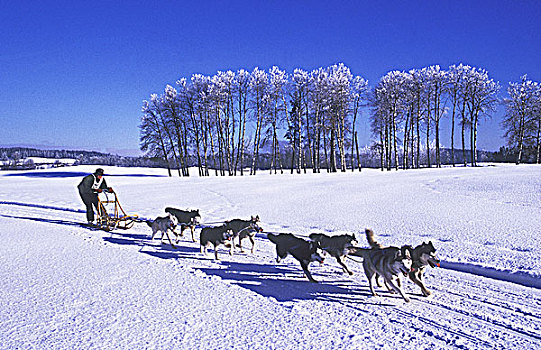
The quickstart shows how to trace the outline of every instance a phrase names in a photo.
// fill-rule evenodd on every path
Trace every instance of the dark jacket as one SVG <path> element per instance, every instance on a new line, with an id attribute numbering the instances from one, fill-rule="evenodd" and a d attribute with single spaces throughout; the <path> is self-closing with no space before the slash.
<path id="1" fill-rule="evenodd" d="M 92 186 L 99 181 L 95 175 L 91 174 L 84 177 L 81 182 L 78 186 L 79 192 L 82 194 L 92 194 L 96 192 L 92 188 Z M 99 187 L 99 189 L 107 189 L 108 187 L 104 178 L 102 178 L 102 181 Z"/>

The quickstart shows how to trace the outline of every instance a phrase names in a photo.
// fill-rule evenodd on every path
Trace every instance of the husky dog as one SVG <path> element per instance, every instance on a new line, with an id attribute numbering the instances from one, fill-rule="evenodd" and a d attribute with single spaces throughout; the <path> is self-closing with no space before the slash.
<path id="1" fill-rule="evenodd" d="M 358 243 L 354 235 L 344 234 L 343 235 L 331 236 L 319 233 L 313 233 L 308 236 L 311 240 L 318 243 L 321 249 L 329 253 L 332 257 L 336 258 L 337 262 L 342 266 L 343 270 L 349 274 L 349 275 L 353 275 L 353 272 L 348 269 L 343 260 L 344 257 L 348 255 L 349 251 L 349 248 L 353 247 L 352 242 Z"/>
<path id="2" fill-rule="evenodd" d="M 350 248 L 350 254 L 363 257 L 363 268 L 368 279 L 371 292 L 374 296 L 377 296 L 373 284 L 374 277 L 378 275 L 383 277 L 387 286 L 391 289 L 399 293 L 406 302 L 410 302 L 410 299 L 405 295 L 400 286 L 400 274 L 407 276 L 411 269 L 412 262 L 411 257 L 411 246 L 402 246 L 401 248 L 395 247 L 388 247 L 384 248 L 376 247 L 367 249 L 365 248 Z M 397 279 L 397 285 L 393 282 Z M 367 229 L 367 238 L 369 233 Z"/>
<path id="3" fill-rule="evenodd" d="M 313 241 L 307 241 L 301 238 L 295 237 L 294 235 L 286 233 L 282 233 L 277 235 L 269 234 L 267 235 L 268 239 L 276 245 L 277 256 L 276 261 L 279 262 L 289 254 L 291 254 L 294 258 L 298 260 L 306 276 L 311 282 L 316 283 L 318 282 L 313 278 L 308 269 L 308 265 L 313 261 L 323 262 L 324 260 L 317 251 L 319 247 L 318 243 Z"/>
<path id="4" fill-rule="evenodd" d="M 251 252 L 253 255 L 255 242 L 254 241 L 254 237 L 257 232 L 263 232 L 263 229 L 257 224 L 260 220 L 258 214 L 256 217 L 252 216 L 250 220 L 232 219 L 234 220 L 226 221 L 225 223 L 229 229 L 233 232 L 233 237 L 232 239 L 233 247 L 236 236 L 239 240 L 239 247 L 241 252 L 243 252 L 242 245 L 242 239 L 249 238 L 252 245 Z"/>
<path id="5" fill-rule="evenodd" d="M 408 275 L 411 280 L 420 287 L 424 296 L 428 296 L 432 293 L 427 289 L 422 280 L 425 269 L 428 265 L 433 268 L 436 266 L 440 267 L 440 260 L 436 255 L 436 251 L 431 241 L 427 243 L 424 242 L 411 250 L 412 268 Z M 368 242 L 372 248 L 382 248 L 382 245 L 375 241 L 373 232 L 370 230 L 366 230 Z"/>
<path id="6" fill-rule="evenodd" d="M 152 241 L 158 231 L 162 233 L 161 239 L 162 243 L 164 236 L 167 236 L 169 242 L 173 248 L 177 248 L 173 244 L 169 236 L 168 230 L 171 230 L 176 236 L 177 234 L 174 230 L 178 224 L 178 221 L 176 217 L 170 214 L 166 214 L 168 215 L 164 217 L 158 217 L 153 221 L 146 221 L 147 225 L 152 228 L 153 233 L 151 239 Z"/>
<path id="7" fill-rule="evenodd" d="M 164 211 L 175 216 L 181 226 L 180 236 L 182 236 L 185 229 L 189 227 L 191 229 L 192 241 L 195 242 L 194 233 L 195 226 L 198 224 L 201 218 L 199 210 L 186 211 L 174 208 L 168 207 Z M 177 240 L 178 242 L 178 235 Z"/>
<path id="8" fill-rule="evenodd" d="M 206 227 L 201 230 L 200 238 L 201 252 L 206 255 L 208 246 L 211 244 L 215 247 L 214 248 L 215 259 L 219 261 L 217 248 L 220 244 L 224 244 L 225 246 L 230 248 L 229 254 L 232 255 L 232 246 L 230 241 L 233 235 L 225 224 L 217 227 Z"/>

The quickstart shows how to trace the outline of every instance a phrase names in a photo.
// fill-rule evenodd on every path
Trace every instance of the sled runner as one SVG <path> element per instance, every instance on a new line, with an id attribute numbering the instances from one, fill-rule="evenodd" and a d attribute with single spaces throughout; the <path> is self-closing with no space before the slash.
<path id="1" fill-rule="evenodd" d="M 98 208 L 97 227 L 106 231 L 110 231 L 118 228 L 121 229 L 130 229 L 138 219 L 138 215 L 127 215 L 118 200 L 116 192 L 111 193 L 103 190 L 102 194 L 98 194 Z"/>

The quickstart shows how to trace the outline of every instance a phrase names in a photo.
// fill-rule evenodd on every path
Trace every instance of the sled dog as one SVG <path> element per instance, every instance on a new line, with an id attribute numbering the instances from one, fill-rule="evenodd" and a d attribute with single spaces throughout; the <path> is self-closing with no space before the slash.
<path id="1" fill-rule="evenodd" d="M 192 241 L 195 242 L 194 233 L 195 226 L 198 224 L 201 218 L 199 210 L 194 210 L 186 211 L 170 207 L 167 207 L 164 211 L 173 215 L 177 218 L 178 222 L 181 227 L 180 236 L 182 236 L 185 229 L 189 227 L 191 230 Z M 178 242 L 178 235 L 177 240 Z"/>
<path id="2" fill-rule="evenodd" d="M 234 242 L 236 237 L 238 237 L 239 242 L 238 246 L 243 253 L 242 244 L 242 240 L 248 237 L 252 245 L 251 252 L 253 255 L 254 251 L 254 237 L 257 232 L 263 232 L 263 229 L 257 224 L 260 220 L 258 214 L 256 217 L 252 216 L 250 220 L 232 219 L 234 220 L 226 221 L 225 223 L 230 230 L 232 231 L 233 235 L 232 242 L 234 247 Z"/>
<path id="3" fill-rule="evenodd" d="M 319 247 L 318 243 L 313 241 L 308 241 L 288 233 L 282 233 L 277 235 L 269 234 L 267 235 L 268 239 L 276 245 L 277 256 L 276 261 L 279 262 L 289 254 L 290 254 L 297 260 L 298 260 L 306 276 L 310 282 L 317 283 L 317 281 L 313 278 L 308 269 L 309 262 L 317 261 L 321 263 L 325 260 L 316 252 Z"/>
<path id="4" fill-rule="evenodd" d="M 215 259 L 219 261 L 217 248 L 220 244 L 224 244 L 225 246 L 230 248 L 229 254 L 232 255 L 232 246 L 230 241 L 232 237 L 232 233 L 225 224 L 217 227 L 205 227 L 201 230 L 200 237 L 200 244 L 201 252 L 207 255 L 207 250 L 208 246 L 212 244 L 214 248 Z"/>
<path id="5" fill-rule="evenodd" d="M 176 235 L 178 234 L 174 230 L 178 224 L 178 221 L 176 217 L 170 214 L 166 214 L 168 215 L 164 217 L 157 217 L 155 220 L 146 222 L 148 226 L 152 228 L 153 233 L 152 234 L 151 240 L 153 240 L 157 232 L 162 232 L 161 241 L 163 242 L 164 235 L 168 237 L 169 242 L 174 249 L 175 247 L 170 238 L 168 231 L 170 230 Z"/>
<path id="6" fill-rule="evenodd" d="M 338 263 L 342 266 L 343 270 L 349 274 L 349 275 L 353 275 L 353 272 L 348 269 L 343 260 L 344 257 L 348 255 L 349 251 L 349 248 L 353 247 L 352 242 L 358 243 L 354 235 L 345 234 L 334 236 L 330 236 L 320 233 L 313 233 L 308 236 L 311 240 L 318 243 L 321 249 L 325 251 L 330 255 L 336 259 Z"/>
<path id="7" fill-rule="evenodd" d="M 407 276 L 411 269 L 412 262 L 411 257 L 411 246 L 402 246 L 401 248 L 395 247 L 388 247 L 382 248 L 378 247 L 368 248 L 350 248 L 350 254 L 363 258 L 363 267 L 367 278 L 369 282 L 370 290 L 373 295 L 377 297 L 373 284 L 374 277 L 378 275 L 383 277 L 387 286 L 391 289 L 399 293 L 407 303 L 411 300 L 405 295 L 400 286 L 400 274 Z M 366 229 L 367 238 L 371 231 Z M 397 284 L 394 283 L 396 279 Z"/>
<path id="8" fill-rule="evenodd" d="M 420 287 L 423 295 L 428 296 L 432 293 L 427 289 L 422 280 L 426 266 L 432 266 L 430 267 L 440 266 L 440 259 L 436 256 L 436 251 L 431 241 L 427 243 L 424 242 L 411 250 L 412 268 L 408 275 L 411 280 Z M 372 248 L 382 248 L 382 245 L 375 241 L 373 232 L 371 230 L 367 230 L 367 238 L 368 242 Z"/>

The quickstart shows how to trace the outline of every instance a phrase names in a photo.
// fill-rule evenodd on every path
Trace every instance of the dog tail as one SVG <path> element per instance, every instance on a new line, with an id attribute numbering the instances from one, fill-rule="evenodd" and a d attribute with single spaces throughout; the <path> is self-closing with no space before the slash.
<path id="1" fill-rule="evenodd" d="M 370 229 L 365 229 L 367 240 L 371 248 L 382 248 L 383 246 L 375 240 L 374 236 L 374 232 Z"/>
<path id="2" fill-rule="evenodd" d="M 364 258 L 367 254 L 368 253 L 372 251 L 372 249 L 370 248 L 351 247 L 350 247 L 348 249 L 348 255 L 351 255 L 360 257 Z"/>

